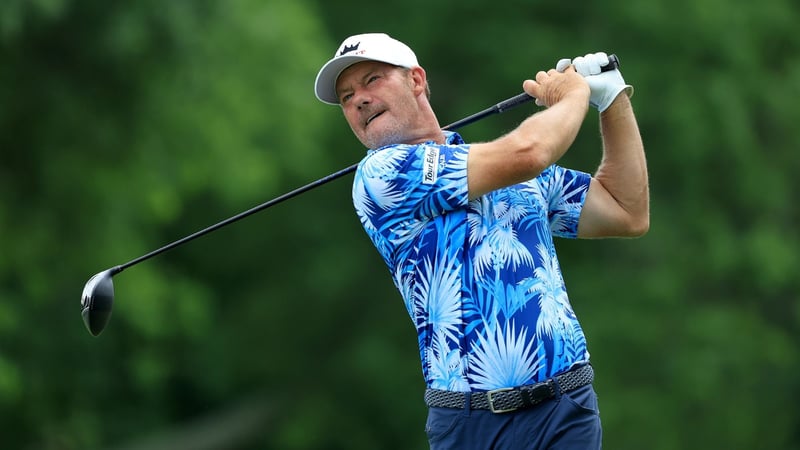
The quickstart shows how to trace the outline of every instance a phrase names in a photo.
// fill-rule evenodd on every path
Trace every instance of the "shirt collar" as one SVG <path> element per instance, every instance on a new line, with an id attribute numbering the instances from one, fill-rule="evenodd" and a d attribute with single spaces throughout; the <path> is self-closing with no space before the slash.
<path id="1" fill-rule="evenodd" d="M 461 145 L 466 143 L 461 136 L 457 132 L 442 130 L 445 137 L 445 145 Z M 382 150 L 386 148 L 393 147 L 400 145 L 409 145 L 407 144 L 388 144 L 390 145 L 383 146 L 376 149 L 368 149 L 366 154 L 370 154 Z M 427 141 L 417 145 L 436 145 L 435 141 Z"/>
<path id="2" fill-rule="evenodd" d="M 445 138 L 445 143 L 452 145 L 458 145 L 465 144 L 465 142 L 459 134 L 455 132 L 451 131 L 443 131 Z"/>

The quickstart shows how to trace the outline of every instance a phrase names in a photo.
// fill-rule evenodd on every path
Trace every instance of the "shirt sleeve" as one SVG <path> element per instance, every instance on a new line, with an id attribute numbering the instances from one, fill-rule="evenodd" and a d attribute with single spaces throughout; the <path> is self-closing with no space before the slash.
<path id="1" fill-rule="evenodd" d="M 553 164 L 538 177 L 540 187 L 545 194 L 548 204 L 548 217 L 550 228 L 554 236 L 565 238 L 577 238 L 580 215 L 585 201 L 592 175 L 584 172 L 564 168 Z"/>
<path id="2" fill-rule="evenodd" d="M 467 174 L 466 167 L 469 145 L 453 145 L 421 144 L 419 145 L 399 145 L 385 148 L 370 155 L 361 163 L 362 182 L 370 197 L 380 209 L 395 216 L 418 219 L 428 219 L 465 206 L 468 202 Z"/>

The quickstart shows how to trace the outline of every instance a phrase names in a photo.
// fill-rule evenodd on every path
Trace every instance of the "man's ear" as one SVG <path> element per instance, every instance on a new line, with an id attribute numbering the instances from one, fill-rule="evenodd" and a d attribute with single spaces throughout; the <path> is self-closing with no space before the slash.
<path id="1" fill-rule="evenodd" d="M 427 83 L 427 79 L 425 70 L 421 67 L 414 67 L 410 69 L 411 76 L 413 83 L 413 87 L 415 95 L 425 94 L 426 90 Z"/>

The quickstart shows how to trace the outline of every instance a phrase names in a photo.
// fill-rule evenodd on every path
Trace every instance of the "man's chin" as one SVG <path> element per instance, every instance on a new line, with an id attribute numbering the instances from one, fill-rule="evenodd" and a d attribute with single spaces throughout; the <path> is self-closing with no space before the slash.
<path id="1" fill-rule="evenodd" d="M 377 149 L 388 146 L 393 145 L 402 144 L 403 142 L 397 139 L 381 139 L 383 140 L 371 141 L 368 143 L 367 147 L 371 149 Z"/>
<path id="2" fill-rule="evenodd" d="M 370 135 L 368 134 L 362 142 L 370 149 L 375 149 L 391 145 L 402 144 L 406 143 L 407 137 L 400 133 L 394 132 L 385 132 L 383 133 Z"/>

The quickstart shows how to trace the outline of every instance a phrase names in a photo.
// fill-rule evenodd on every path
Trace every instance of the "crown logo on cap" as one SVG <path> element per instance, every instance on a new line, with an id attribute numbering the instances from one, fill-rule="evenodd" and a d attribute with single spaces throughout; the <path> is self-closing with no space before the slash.
<path id="1" fill-rule="evenodd" d="M 341 56 L 353 51 L 357 50 L 360 44 L 360 42 L 350 46 L 345 45 L 341 52 L 340 51 L 339 56 Z"/>

